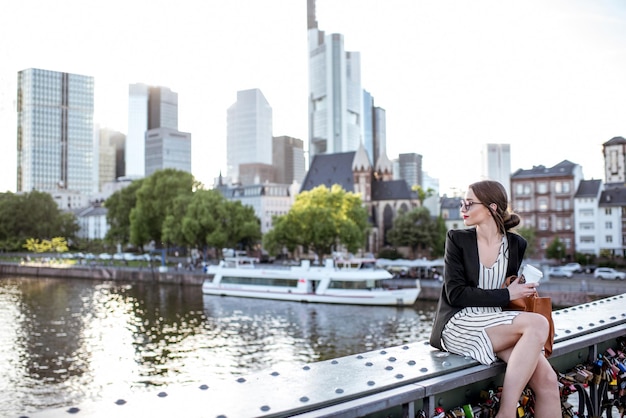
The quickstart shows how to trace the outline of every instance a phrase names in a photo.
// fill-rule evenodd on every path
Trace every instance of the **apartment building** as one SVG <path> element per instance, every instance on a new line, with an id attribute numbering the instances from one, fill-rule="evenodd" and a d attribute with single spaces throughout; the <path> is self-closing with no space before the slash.
<path id="1" fill-rule="evenodd" d="M 574 197 L 583 178 L 582 169 L 580 165 L 565 160 L 552 167 L 535 166 L 531 169 L 519 169 L 511 175 L 511 209 L 522 217 L 522 227 L 534 228 L 536 236 L 535 254 L 526 254 L 530 257 L 543 258 L 546 254 L 546 250 L 553 240 L 558 237 L 565 246 L 567 259 L 573 259 L 576 251 Z"/>

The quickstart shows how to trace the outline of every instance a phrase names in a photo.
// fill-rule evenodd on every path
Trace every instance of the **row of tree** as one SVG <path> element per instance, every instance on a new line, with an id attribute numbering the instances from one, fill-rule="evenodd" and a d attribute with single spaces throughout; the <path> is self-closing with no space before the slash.
<path id="1" fill-rule="evenodd" d="M 314 252 L 321 258 L 335 251 L 346 250 L 353 253 L 365 248 L 369 230 L 369 214 L 358 194 L 345 191 L 338 184 L 329 189 L 323 186 L 299 194 L 287 214 L 274 217 L 272 230 L 262 236 L 260 220 L 256 216 L 252 207 L 242 205 L 241 201 L 227 200 L 218 189 L 207 190 L 188 173 L 167 168 L 145 178 L 133 181 L 129 186 L 116 192 L 105 201 L 109 226 L 106 241 L 110 246 L 120 245 L 141 248 L 152 242 L 157 248 L 195 248 L 199 250 L 214 249 L 219 256 L 221 248 L 253 249 L 261 246 L 271 254 L 279 254 L 285 250 L 292 252 L 301 249 Z M 76 218 L 72 213 L 60 210 L 50 194 L 34 191 L 26 194 L 0 193 L 0 244 L 5 251 L 22 250 L 27 240 L 33 245 L 34 240 L 49 240 L 55 237 L 64 237 L 71 244 L 76 242 L 76 234 L 79 228 Z M 420 207 L 396 217 L 386 239 L 394 247 L 410 247 L 414 256 L 439 256 L 443 254 L 446 228 L 442 218 L 434 219 L 426 208 Z"/>
<path id="2" fill-rule="evenodd" d="M 61 237 L 74 238 L 79 229 L 75 215 L 69 212 L 61 211 L 57 204 L 49 193 L 34 191 L 25 194 L 5 193 L 0 193 L 0 249 L 7 252 L 14 251 L 21 251 L 29 238 L 47 239 Z"/>

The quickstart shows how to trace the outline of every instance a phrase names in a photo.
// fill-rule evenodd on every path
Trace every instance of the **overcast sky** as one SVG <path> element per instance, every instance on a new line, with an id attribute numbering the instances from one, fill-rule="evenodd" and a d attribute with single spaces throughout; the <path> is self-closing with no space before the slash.
<path id="1" fill-rule="evenodd" d="M 626 2 L 619 0 L 430 1 L 408 0 L 317 0 L 317 20 L 321 30 L 343 33 L 347 50 L 362 53 L 362 85 L 387 112 L 387 154 L 392 159 L 404 152 L 421 153 L 426 172 L 440 180 L 441 192 L 463 188 L 480 177 L 480 151 L 484 143 L 511 143 L 512 171 L 537 165 L 552 166 L 565 159 L 581 165 L 586 179 L 603 177 L 602 144 L 616 136 L 626 136 Z M 226 172 L 226 109 L 236 101 L 236 91 L 259 87 L 273 108 L 274 135 L 288 135 L 303 139 L 308 147 L 307 120 L 308 68 L 305 0 L 6 0 L 0 14 L 0 137 L 2 141 L 0 191 L 16 189 L 16 122 L 15 103 L 17 71 L 32 67 L 94 76 L 95 80 L 95 122 L 126 133 L 129 84 L 138 82 L 169 87 L 179 94 L 179 130 L 192 133 L 192 173 L 208 186 L 220 172 Z"/>

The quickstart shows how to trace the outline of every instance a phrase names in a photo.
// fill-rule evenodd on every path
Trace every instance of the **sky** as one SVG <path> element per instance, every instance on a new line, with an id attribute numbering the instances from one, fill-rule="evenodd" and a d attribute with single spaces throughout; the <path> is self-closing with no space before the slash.
<path id="1" fill-rule="evenodd" d="M 617 136 L 626 137 L 626 2 L 619 0 L 430 0 L 317 0 L 317 21 L 321 31 L 344 34 L 345 50 L 361 52 L 362 87 L 370 92 L 387 117 L 387 155 L 392 160 L 402 153 L 421 153 L 425 172 L 439 180 L 441 193 L 452 193 L 481 178 L 481 150 L 486 143 L 510 143 L 512 172 L 540 165 L 550 167 L 566 159 L 582 166 L 585 179 L 604 179 L 602 144 Z M 5 0 L 0 15 L 0 140 L 2 145 L 0 191 L 16 191 L 16 72 L 33 67 L 95 77 L 95 124 L 127 133 L 128 84 L 139 83 L 166 86 L 179 94 L 179 130 L 192 134 L 192 174 L 209 187 L 220 173 L 226 173 L 226 111 L 236 100 L 237 90 L 260 88 L 273 110 L 273 134 L 301 138 L 308 149 L 308 62 L 306 0 Z"/>

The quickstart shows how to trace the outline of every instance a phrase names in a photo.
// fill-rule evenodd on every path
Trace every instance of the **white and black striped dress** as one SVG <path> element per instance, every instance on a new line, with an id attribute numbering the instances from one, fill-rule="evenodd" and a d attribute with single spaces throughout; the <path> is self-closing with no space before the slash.
<path id="1" fill-rule="evenodd" d="M 466 307 L 454 315 L 445 326 L 442 335 L 442 343 L 447 351 L 460 355 L 472 357 L 483 364 L 488 365 L 494 362 L 497 358 L 490 340 L 486 332 L 487 327 L 505 324 L 511 324 L 519 312 L 509 311 L 504 311 L 499 307 Z M 480 264 L 479 283 L 479 288 L 486 289 L 500 289 L 505 281 L 508 262 L 508 241 L 504 235 L 497 259 L 493 266 L 489 268 Z"/>

